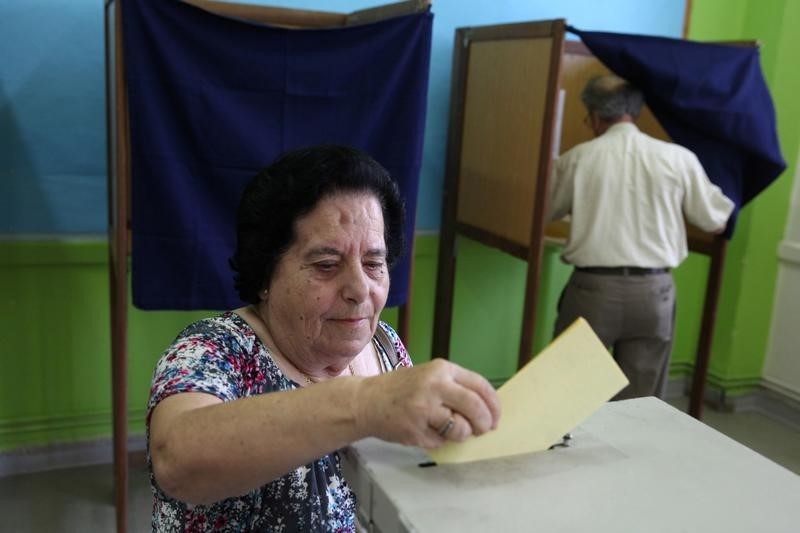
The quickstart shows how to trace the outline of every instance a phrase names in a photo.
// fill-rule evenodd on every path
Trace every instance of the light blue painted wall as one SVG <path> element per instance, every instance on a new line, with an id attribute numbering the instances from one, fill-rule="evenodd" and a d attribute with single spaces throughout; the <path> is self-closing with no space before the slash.
<path id="1" fill-rule="evenodd" d="M 104 79 L 103 3 L 98 0 L 1 0 L 0 5 L 0 234 L 63 233 L 101 233 L 107 228 Z"/>
<path id="2" fill-rule="evenodd" d="M 106 233 L 106 193 L 103 12 L 101 0 L 1 0 L 0 5 L 0 235 Z M 681 34 L 685 0 L 491 0 L 442 0 L 432 3 L 435 16 L 426 133 L 417 222 L 418 230 L 433 230 L 439 227 L 442 182 L 444 171 L 453 35 L 457 27 L 560 18 L 581 29 L 650 34 L 675 37 Z M 382 0 L 274 0 L 257 3 L 310 9 L 347 12 L 381 4 Z"/>

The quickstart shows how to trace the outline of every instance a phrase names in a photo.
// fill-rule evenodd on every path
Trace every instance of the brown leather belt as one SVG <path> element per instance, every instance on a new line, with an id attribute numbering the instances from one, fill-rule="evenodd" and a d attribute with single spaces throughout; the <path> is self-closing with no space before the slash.
<path id="1" fill-rule="evenodd" d="M 661 274 L 669 272 L 670 268 L 656 268 L 630 267 L 624 266 L 622 267 L 575 267 L 575 270 L 580 272 L 587 273 L 605 275 L 638 276 L 647 275 Z"/>

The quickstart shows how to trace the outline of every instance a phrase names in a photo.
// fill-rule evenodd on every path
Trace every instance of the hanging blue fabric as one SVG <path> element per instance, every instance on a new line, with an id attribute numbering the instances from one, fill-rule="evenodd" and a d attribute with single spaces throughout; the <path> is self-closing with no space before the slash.
<path id="1" fill-rule="evenodd" d="M 647 104 L 673 141 L 690 149 L 697 155 L 710 178 L 737 206 L 726 230 L 729 237 L 732 233 L 738 211 L 774 181 L 787 168 L 778 141 L 774 106 L 760 68 L 758 47 L 703 43 L 662 37 L 583 31 L 568 26 L 568 31 L 578 35 L 595 56 L 614 73 L 628 80 L 643 91 Z"/>
<path id="2" fill-rule="evenodd" d="M 132 178 L 132 279 L 134 304 L 141 309 L 229 309 L 243 305 L 233 288 L 233 276 L 228 264 L 235 242 L 235 211 L 243 187 L 254 174 L 288 149 L 328 142 L 346 144 L 365 149 L 396 178 L 407 205 L 406 238 L 412 243 L 425 121 L 432 23 L 430 11 L 358 26 L 308 30 L 279 28 L 220 16 L 176 0 L 125 0 L 122 4 L 126 78 L 129 102 Z M 410 257 L 407 253 L 393 269 L 388 306 L 401 305 L 407 299 Z"/>

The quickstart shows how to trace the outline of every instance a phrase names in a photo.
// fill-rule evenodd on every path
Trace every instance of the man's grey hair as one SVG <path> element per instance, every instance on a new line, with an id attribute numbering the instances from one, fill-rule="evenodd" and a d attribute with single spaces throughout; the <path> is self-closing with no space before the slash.
<path id="1" fill-rule="evenodd" d="M 602 75 L 590 79 L 581 93 L 581 99 L 588 111 L 596 113 L 602 120 L 611 122 L 620 118 L 625 114 L 629 115 L 634 119 L 638 117 L 643 103 L 643 97 L 641 91 L 626 80 L 614 75 Z"/>

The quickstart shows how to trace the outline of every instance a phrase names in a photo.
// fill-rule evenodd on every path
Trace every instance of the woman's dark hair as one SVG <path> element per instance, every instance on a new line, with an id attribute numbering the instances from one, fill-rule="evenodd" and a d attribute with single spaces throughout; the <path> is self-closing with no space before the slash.
<path id="1" fill-rule="evenodd" d="M 281 156 L 272 164 L 259 172 L 246 186 L 237 211 L 237 234 L 236 249 L 229 263 L 235 272 L 235 287 L 241 299 L 250 303 L 259 303 L 259 293 L 269 282 L 280 258 L 295 240 L 294 224 L 298 219 L 313 210 L 320 200 L 341 192 L 365 192 L 374 195 L 380 201 L 384 222 L 384 237 L 387 249 L 387 265 L 393 266 L 402 253 L 404 245 L 404 207 L 397 185 L 382 166 L 365 152 L 354 148 L 338 145 L 322 145 L 291 151 Z"/>

